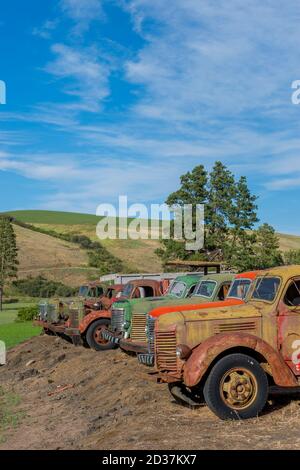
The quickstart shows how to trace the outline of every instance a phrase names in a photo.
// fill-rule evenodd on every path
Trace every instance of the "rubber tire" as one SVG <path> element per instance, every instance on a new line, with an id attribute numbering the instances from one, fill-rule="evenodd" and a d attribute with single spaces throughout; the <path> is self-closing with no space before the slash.
<path id="1" fill-rule="evenodd" d="M 269 389 L 267 376 L 265 372 L 257 361 L 248 355 L 242 354 L 231 354 L 224 357 L 217 362 L 212 369 L 206 381 L 203 392 L 206 403 L 212 412 L 218 416 L 222 420 L 230 419 L 234 420 L 243 419 L 248 419 L 256 417 L 263 409 L 267 401 Z M 225 373 L 233 367 L 243 367 L 249 370 L 256 378 L 258 389 L 256 399 L 251 403 L 249 407 L 239 411 L 234 410 L 225 404 L 219 392 L 220 383 Z"/>
<path id="2" fill-rule="evenodd" d="M 95 329 L 99 327 L 99 325 L 103 325 L 108 326 L 110 325 L 110 320 L 106 319 L 99 319 L 91 324 L 87 330 L 85 337 L 87 343 L 90 348 L 99 351 L 115 349 L 117 345 L 113 343 L 109 342 L 106 344 L 100 345 L 102 344 L 97 343 L 94 338 L 94 333 Z"/>

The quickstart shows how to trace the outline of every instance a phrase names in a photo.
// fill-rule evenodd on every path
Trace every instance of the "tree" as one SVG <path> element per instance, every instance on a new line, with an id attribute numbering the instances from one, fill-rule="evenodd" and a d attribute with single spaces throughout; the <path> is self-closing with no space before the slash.
<path id="1" fill-rule="evenodd" d="M 253 195 L 248 187 L 247 179 L 243 175 L 237 182 L 231 171 L 227 167 L 218 160 L 209 175 L 202 164 L 197 166 L 191 171 L 187 173 L 180 178 L 181 185 L 179 189 L 171 194 L 167 199 L 166 203 L 170 206 L 175 205 L 182 207 L 186 204 L 205 204 L 205 247 L 197 252 L 186 250 L 184 241 L 177 241 L 171 235 L 171 240 L 162 240 L 162 247 L 156 251 L 165 264 L 170 260 L 178 259 L 191 260 L 209 260 L 213 258 L 223 262 L 229 267 L 244 271 L 250 269 L 261 269 L 281 265 L 283 261 L 279 246 L 279 241 L 274 229 L 269 224 L 264 224 L 255 232 L 255 225 L 259 220 L 257 216 L 257 197 Z"/>
<path id="2" fill-rule="evenodd" d="M 206 234 L 205 245 L 208 250 L 220 250 L 223 254 L 226 249 L 226 245 L 228 238 L 230 216 L 231 216 L 233 200 L 235 196 L 235 182 L 233 174 L 219 161 L 217 161 L 214 166 L 210 174 L 209 181 L 208 200 L 205 209 L 206 217 L 205 215 Z"/>
<path id="3" fill-rule="evenodd" d="M 17 275 L 17 268 L 18 264 L 16 238 L 12 224 L 10 219 L 1 215 L 0 220 L 0 311 L 2 311 L 3 295 L 3 291 L 5 283 L 11 278 L 15 278 Z"/>
<path id="4" fill-rule="evenodd" d="M 287 265 L 300 264 L 300 250 L 289 250 L 289 251 L 285 253 L 285 262 Z"/>
<path id="5" fill-rule="evenodd" d="M 284 264 L 283 258 L 281 253 L 279 249 L 279 239 L 273 227 L 266 223 L 258 228 L 256 235 L 255 254 L 254 267 L 257 269 L 264 269 L 277 266 Z"/>

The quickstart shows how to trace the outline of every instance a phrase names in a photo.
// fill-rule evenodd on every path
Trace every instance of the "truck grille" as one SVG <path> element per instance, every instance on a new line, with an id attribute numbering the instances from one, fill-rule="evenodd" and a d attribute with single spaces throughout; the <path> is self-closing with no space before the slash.
<path id="1" fill-rule="evenodd" d="M 125 309 L 123 308 L 114 308 L 116 309 L 112 309 L 111 322 L 111 331 L 115 332 L 119 332 L 123 331 L 124 327 L 123 324 L 124 326 Z"/>
<path id="2" fill-rule="evenodd" d="M 58 320 L 58 310 L 56 305 L 47 303 L 48 302 L 44 302 L 39 304 L 39 316 L 40 320 L 44 321 L 53 322 L 57 322 Z"/>
<path id="3" fill-rule="evenodd" d="M 147 315 L 146 324 L 146 334 L 148 343 L 148 347 L 149 353 L 155 354 L 154 353 L 155 350 L 154 346 L 155 334 L 154 335 L 155 322 L 155 318 L 154 318 L 149 315 Z"/>
<path id="4" fill-rule="evenodd" d="M 138 313 L 134 313 L 132 317 L 132 321 L 131 338 L 134 341 L 141 342 L 145 342 L 147 341 L 145 329 L 146 325 L 146 315 L 144 314 Z"/>
<path id="5" fill-rule="evenodd" d="M 176 341 L 176 331 L 157 331 L 155 335 L 155 346 L 157 358 L 157 367 L 162 370 L 173 371 L 177 371 Z"/>

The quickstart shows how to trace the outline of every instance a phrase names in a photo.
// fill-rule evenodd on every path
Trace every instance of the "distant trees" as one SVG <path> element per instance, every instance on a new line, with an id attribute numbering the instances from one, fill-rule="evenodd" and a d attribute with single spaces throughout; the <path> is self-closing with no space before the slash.
<path id="1" fill-rule="evenodd" d="M 161 257 L 164 263 L 173 259 L 180 259 L 219 260 L 230 266 L 240 270 L 264 268 L 282 264 L 283 260 L 280 252 L 278 239 L 274 229 L 267 224 L 262 225 L 258 230 L 254 230 L 255 224 L 259 221 L 257 215 L 257 197 L 251 193 L 247 183 L 247 179 L 243 176 L 237 181 L 231 171 L 221 162 L 217 161 L 214 165 L 212 170 L 209 174 L 203 165 L 199 165 L 181 177 L 181 184 L 178 190 L 169 195 L 166 202 L 169 206 L 182 206 L 186 204 L 205 204 L 205 239 L 204 248 L 196 252 L 190 252 L 185 249 L 185 244 L 173 238 L 169 240 L 162 240 L 162 246 L 156 253 Z"/>
<path id="2" fill-rule="evenodd" d="M 18 263 L 18 252 L 16 242 L 16 238 L 11 220 L 7 217 L 3 216 L 0 216 L 0 311 L 2 311 L 3 295 L 4 286 L 9 279 L 17 277 Z"/>

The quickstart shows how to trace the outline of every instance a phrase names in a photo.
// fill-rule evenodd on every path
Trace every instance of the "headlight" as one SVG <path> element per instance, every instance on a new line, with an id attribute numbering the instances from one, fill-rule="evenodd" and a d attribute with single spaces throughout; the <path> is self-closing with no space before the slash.
<path id="1" fill-rule="evenodd" d="M 186 360 L 189 358 L 192 353 L 192 351 L 187 345 L 181 344 L 176 347 L 176 354 L 179 359 Z"/>

